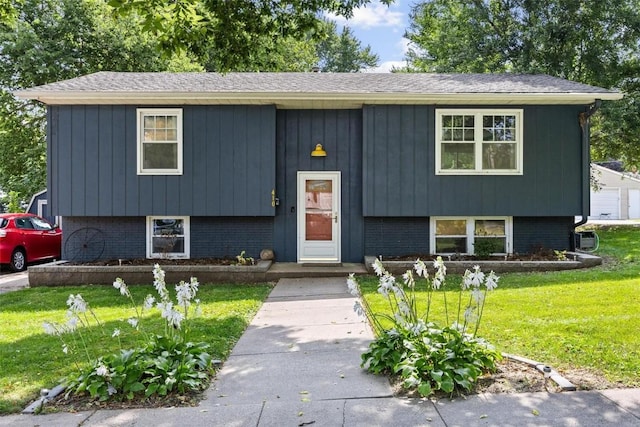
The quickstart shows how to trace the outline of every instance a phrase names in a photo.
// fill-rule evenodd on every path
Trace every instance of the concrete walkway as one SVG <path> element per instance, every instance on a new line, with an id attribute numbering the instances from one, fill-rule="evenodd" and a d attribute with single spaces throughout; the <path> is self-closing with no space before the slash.
<path id="1" fill-rule="evenodd" d="M 599 392 L 531 393 L 503 395 L 480 395 L 435 402 L 429 400 L 393 398 L 386 378 L 366 374 L 359 366 L 360 356 L 372 338 L 371 330 L 353 311 L 354 298 L 348 294 L 344 278 L 325 278 L 321 279 L 284 279 L 280 280 L 236 346 L 198 407 L 118 410 L 104 410 L 71 414 L 65 413 L 39 416 L 19 415 L 0 417 L 0 426 L 301 426 L 615 426 L 640 426 L 640 392 L 636 390 L 610 390 Z"/>

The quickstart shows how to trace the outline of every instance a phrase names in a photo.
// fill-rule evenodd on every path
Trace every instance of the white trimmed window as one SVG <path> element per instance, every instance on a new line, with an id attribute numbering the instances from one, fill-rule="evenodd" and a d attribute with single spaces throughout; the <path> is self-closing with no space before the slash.
<path id="1" fill-rule="evenodd" d="M 137 162 L 139 175 L 182 175 L 183 162 L 182 113 L 182 109 L 137 109 Z"/>
<path id="2" fill-rule="evenodd" d="M 169 259 L 178 258 L 189 258 L 190 254 L 190 232 L 189 228 L 190 224 L 189 217 L 179 216 L 149 216 L 147 219 L 147 258 L 165 258 Z"/>
<path id="3" fill-rule="evenodd" d="M 431 217 L 430 245 L 432 253 L 441 254 L 475 254 L 475 245 L 481 243 L 493 249 L 491 253 L 504 255 L 512 252 L 512 217 Z"/>
<path id="4" fill-rule="evenodd" d="M 519 175 L 523 173 L 522 161 L 523 155 L 523 109 L 494 110 L 436 109 L 436 174 L 442 175 L 449 174 L 474 174 Z"/>

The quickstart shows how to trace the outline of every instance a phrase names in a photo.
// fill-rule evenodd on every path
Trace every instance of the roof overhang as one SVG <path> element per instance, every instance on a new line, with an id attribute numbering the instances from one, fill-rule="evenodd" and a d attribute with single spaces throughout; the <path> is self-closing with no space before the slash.
<path id="1" fill-rule="evenodd" d="M 279 108 L 299 109 L 304 108 L 339 108 L 344 109 L 359 108 L 365 105 L 424 105 L 435 104 L 458 105 L 528 105 L 563 104 L 588 105 L 598 100 L 622 100 L 623 94 L 614 92 L 596 93 L 420 93 L 339 93 L 297 92 L 293 93 L 281 92 L 164 92 L 156 91 L 150 92 L 132 91 L 128 92 L 108 91 L 58 91 L 30 89 L 13 93 L 20 98 L 36 100 L 49 105 L 275 105 Z"/>

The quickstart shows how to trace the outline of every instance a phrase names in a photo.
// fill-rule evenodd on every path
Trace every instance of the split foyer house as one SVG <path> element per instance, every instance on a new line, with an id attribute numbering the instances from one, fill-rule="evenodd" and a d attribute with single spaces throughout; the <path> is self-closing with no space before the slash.
<path id="1" fill-rule="evenodd" d="M 133 73 L 103 72 L 20 91 L 17 95 L 47 104 L 48 199 L 51 213 L 63 218 L 63 258 L 80 261 L 90 258 L 119 259 L 150 257 L 192 258 L 234 256 L 243 251 L 254 258 L 265 248 L 273 249 L 278 262 L 362 262 L 364 255 L 394 256 L 416 254 L 472 253 L 480 241 L 497 253 L 525 253 L 539 248 L 570 249 L 577 216 L 589 216 L 589 118 L 602 100 L 621 99 L 620 93 L 544 75 L 492 74 L 188 73 Z"/>

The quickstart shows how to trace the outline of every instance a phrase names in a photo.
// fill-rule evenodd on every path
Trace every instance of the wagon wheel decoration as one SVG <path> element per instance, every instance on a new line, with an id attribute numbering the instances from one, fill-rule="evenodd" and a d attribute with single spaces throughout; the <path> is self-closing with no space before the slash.
<path id="1" fill-rule="evenodd" d="M 69 261 L 76 262 L 93 262 L 99 259 L 103 253 L 105 245 L 105 238 L 104 234 L 101 230 L 94 228 L 86 227 L 77 230 L 73 232 L 67 237 L 64 248 L 65 256 Z"/>

